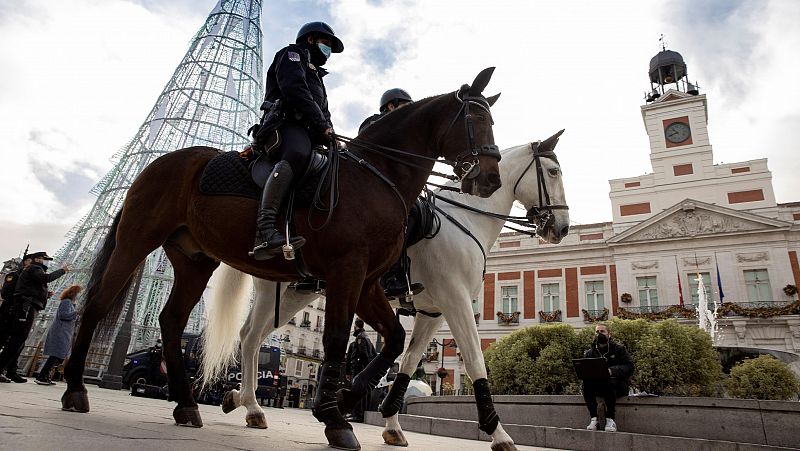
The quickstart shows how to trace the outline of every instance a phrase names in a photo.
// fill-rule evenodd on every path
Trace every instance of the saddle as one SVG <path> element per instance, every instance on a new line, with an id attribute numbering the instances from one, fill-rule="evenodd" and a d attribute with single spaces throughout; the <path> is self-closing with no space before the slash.
<path id="1" fill-rule="evenodd" d="M 280 145 L 280 134 L 276 129 L 262 152 L 254 152 L 248 149 L 242 152 L 231 151 L 222 153 L 208 162 L 202 173 L 200 181 L 200 190 L 202 194 L 214 196 L 230 196 L 260 199 L 267 178 L 277 162 L 270 158 L 270 151 Z M 316 191 L 323 192 L 327 189 L 327 180 L 322 180 L 321 175 L 328 166 L 327 150 L 322 147 L 314 149 L 306 169 L 294 188 L 294 207 L 306 207 L 310 205 Z"/>

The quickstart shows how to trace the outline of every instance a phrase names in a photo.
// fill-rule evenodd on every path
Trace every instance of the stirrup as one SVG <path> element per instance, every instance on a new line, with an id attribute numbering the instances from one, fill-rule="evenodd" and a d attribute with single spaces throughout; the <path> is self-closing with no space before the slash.
<path id="1" fill-rule="evenodd" d="M 252 251 L 248 252 L 248 255 L 252 257 L 256 260 L 267 260 L 272 258 L 278 254 L 282 251 L 282 245 L 274 248 L 268 248 L 268 241 L 264 241 L 264 242 L 254 247 Z"/>

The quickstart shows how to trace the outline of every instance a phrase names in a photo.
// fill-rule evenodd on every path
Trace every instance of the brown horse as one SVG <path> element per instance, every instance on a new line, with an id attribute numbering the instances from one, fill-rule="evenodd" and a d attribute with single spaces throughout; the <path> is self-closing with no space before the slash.
<path id="1" fill-rule="evenodd" d="M 360 449 L 359 443 L 337 406 L 336 387 L 354 313 L 362 317 L 386 339 L 382 352 L 354 382 L 354 389 L 338 400 L 345 410 L 373 384 L 374 375 L 385 371 L 402 352 L 405 334 L 377 280 L 400 255 L 406 211 L 423 187 L 437 157 L 442 156 L 452 162 L 464 192 L 488 198 L 500 185 L 499 154 L 494 143 L 490 107 L 497 97 L 487 99 L 481 93 L 490 80 L 493 68 L 488 68 L 460 90 L 415 102 L 382 118 L 350 144 L 362 158 L 343 159 L 339 171 L 339 200 L 328 226 L 320 230 L 309 227 L 308 209 L 295 209 L 296 231 L 307 239 L 303 254 L 308 272 L 327 280 L 327 303 L 323 344 L 325 355 L 313 415 L 326 425 L 325 432 L 331 446 L 343 449 Z M 295 264 L 280 258 L 257 262 L 248 256 L 255 230 L 256 201 L 240 197 L 208 196 L 200 193 L 200 176 L 206 164 L 220 152 L 209 147 L 193 147 L 166 154 L 147 166 L 132 185 L 95 260 L 79 332 L 65 373 L 68 386 L 62 398 L 62 409 L 89 412 L 88 395 L 82 379 L 86 357 L 96 326 L 113 324 L 119 314 L 136 269 L 151 251 L 162 245 L 174 268 L 174 287 L 159 317 L 162 333 L 164 359 L 167 365 L 171 399 L 178 402 L 173 414 L 178 425 L 203 426 L 180 359 L 180 336 L 210 277 L 220 261 L 255 277 L 277 281 L 299 280 Z M 365 169 L 370 164 L 383 175 L 383 179 Z M 406 152 L 399 161 L 395 148 Z"/>

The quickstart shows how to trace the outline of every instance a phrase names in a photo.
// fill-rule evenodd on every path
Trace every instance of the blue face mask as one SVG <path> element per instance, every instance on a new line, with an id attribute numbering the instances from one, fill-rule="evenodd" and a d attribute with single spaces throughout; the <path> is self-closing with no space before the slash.
<path id="1" fill-rule="evenodd" d="M 332 52 L 332 48 L 322 43 L 318 43 L 317 45 L 327 60 L 330 56 Z"/>

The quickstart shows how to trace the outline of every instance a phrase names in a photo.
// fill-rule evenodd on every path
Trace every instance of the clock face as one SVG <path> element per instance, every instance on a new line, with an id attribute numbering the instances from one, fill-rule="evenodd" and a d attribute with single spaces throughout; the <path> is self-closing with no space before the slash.
<path id="1" fill-rule="evenodd" d="M 688 124 L 683 122 L 674 122 L 666 127 L 665 132 L 666 139 L 673 143 L 680 143 L 687 140 L 691 136 L 690 128 Z"/>

